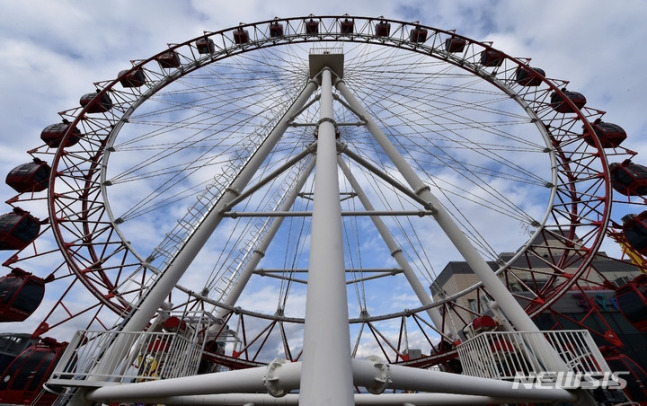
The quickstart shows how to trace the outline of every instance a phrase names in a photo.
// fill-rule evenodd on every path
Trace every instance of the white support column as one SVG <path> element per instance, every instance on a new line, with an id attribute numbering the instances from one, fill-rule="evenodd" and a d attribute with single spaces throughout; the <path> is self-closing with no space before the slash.
<path id="1" fill-rule="evenodd" d="M 488 403 L 511 402 L 577 402 L 578 396 L 564 389 L 531 388 L 510 382 L 395 365 L 388 365 L 365 360 L 353 360 L 349 365 L 355 385 L 368 388 L 375 394 L 355 395 L 355 404 L 370 405 L 402 405 L 406 401 L 416 404 L 471 404 Z M 299 378 L 302 373 L 303 363 L 279 362 L 269 366 L 148 382 L 104 386 L 90 391 L 87 398 L 94 401 L 111 402 L 137 402 L 175 404 L 237 404 L 256 401 L 262 404 L 296 404 L 296 394 L 289 393 L 299 387 Z M 382 393 L 386 389 L 420 392 L 415 394 L 396 394 Z M 299 396 L 301 405 L 308 404 L 301 389 Z M 327 393 L 338 393 L 340 388 L 326 387 Z M 437 403 L 441 398 L 446 403 Z"/>
<path id="2" fill-rule="evenodd" d="M 400 390 L 467 395 L 499 397 L 504 398 L 533 399 L 537 401 L 574 401 L 578 399 L 577 395 L 564 389 L 526 388 L 521 385 L 515 386 L 514 382 L 484 378 L 416 368 L 398 365 L 388 365 L 376 363 L 365 360 L 353 360 L 352 366 L 356 385 L 369 388 L 380 382 L 384 382 L 384 388 Z"/>
<path id="3" fill-rule="evenodd" d="M 342 80 L 336 82 L 336 87 L 352 109 L 366 122 L 367 128 L 413 190 L 418 195 L 430 204 L 435 210 L 434 218 L 447 236 L 454 245 L 500 307 L 504 314 L 517 330 L 522 331 L 539 332 L 539 329 L 521 306 L 460 229 L 454 222 L 449 214 L 431 192 L 429 186 L 425 185 L 418 175 L 390 141 L 368 113 L 348 89 Z M 528 343 L 547 364 L 548 369 L 555 371 L 565 371 L 570 370 L 549 343 L 543 338 Z"/>
<path id="4" fill-rule="evenodd" d="M 114 400 L 123 401 L 140 401 L 147 398 L 162 398 L 176 396 L 191 396 L 209 394 L 248 393 L 269 393 L 274 385 L 279 386 L 276 382 L 280 383 L 280 390 L 287 392 L 298 388 L 301 368 L 301 363 L 285 362 L 270 372 L 270 368 L 273 364 L 267 367 L 260 367 L 199 375 L 146 382 L 103 386 L 90 391 L 87 395 L 88 400 L 95 401 L 110 402 Z M 86 399 L 84 405 L 89 404 Z"/>
<path id="5" fill-rule="evenodd" d="M 311 236 L 302 367 L 299 404 L 310 406 L 325 405 L 348 406 L 353 405 L 353 382 L 351 368 L 350 337 L 343 245 L 342 224 L 337 162 L 336 133 L 333 118 L 332 75 L 329 69 L 324 69 L 321 74 L 320 120 L 319 120 Z"/>
<path id="6" fill-rule="evenodd" d="M 425 306 L 433 305 L 433 301 L 425 288 L 420 282 L 414 271 L 405 257 L 402 250 L 393 237 L 380 217 L 375 216 L 371 216 L 372 221 L 386 244 L 391 254 L 403 271 L 404 275 L 420 301 Z M 338 163 L 344 174 L 364 207 L 368 211 L 372 211 L 375 209 L 358 182 L 342 159 L 338 157 Z M 439 332 L 443 333 L 442 317 L 437 307 L 426 309 L 429 316 Z M 451 330 L 452 339 L 458 339 L 457 334 L 455 330 Z M 451 327 L 450 323 L 447 327 Z"/>

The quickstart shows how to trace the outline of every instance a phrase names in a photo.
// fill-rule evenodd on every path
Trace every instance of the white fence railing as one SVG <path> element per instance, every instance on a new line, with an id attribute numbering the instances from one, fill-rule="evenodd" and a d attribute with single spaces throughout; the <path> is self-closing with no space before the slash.
<path id="1" fill-rule="evenodd" d="M 114 383 L 129 382 L 138 382 L 191 375 L 195 374 L 199 365 L 203 347 L 201 342 L 197 343 L 188 338 L 176 333 L 159 332 L 145 333 L 135 333 L 104 331 L 90 331 L 86 330 L 77 332 L 50 379 L 54 381 L 62 380 L 83 381 L 91 377 L 93 381 L 102 381 Z M 110 345 L 119 337 L 127 336 L 126 342 L 133 343 L 124 358 L 118 362 L 115 370 L 109 373 L 98 373 L 98 366 L 103 354 Z"/>
<path id="2" fill-rule="evenodd" d="M 550 373 L 559 372 L 550 367 L 551 361 L 537 349 L 537 342 L 543 342 L 540 336 L 544 337 L 557 353 L 570 371 L 584 373 L 602 374 L 611 371 L 588 331 L 584 330 L 563 330 L 561 331 L 527 332 L 484 332 L 460 344 L 457 348 L 458 354 L 463 368 L 463 373 L 467 375 L 504 380 L 513 380 L 521 376 L 536 376 L 541 373 Z"/>
<path id="3" fill-rule="evenodd" d="M 196 374 L 201 360 L 208 329 L 212 321 L 209 317 L 202 316 L 192 317 L 184 328 L 175 332 L 164 331 L 144 332 L 101 331 L 85 330 L 77 331 L 48 381 L 49 385 L 76 386 L 100 386 L 106 383 L 115 383 L 138 382 L 187 376 Z M 106 370 L 104 356 L 112 345 L 119 345 L 121 357 L 107 363 L 111 366 Z"/>

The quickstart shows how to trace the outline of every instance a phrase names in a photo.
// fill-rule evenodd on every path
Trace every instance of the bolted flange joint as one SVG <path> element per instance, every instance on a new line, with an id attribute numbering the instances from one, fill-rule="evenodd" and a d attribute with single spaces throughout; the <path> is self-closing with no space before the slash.
<path id="1" fill-rule="evenodd" d="M 287 360 L 283 359 L 275 359 L 268 365 L 267 370 L 267 374 L 264 376 L 263 381 L 265 387 L 270 395 L 276 398 L 284 396 L 287 394 L 286 390 L 282 387 L 280 385 L 279 379 L 277 371 L 282 365 L 288 362 Z"/>
<path id="2" fill-rule="evenodd" d="M 374 379 L 374 383 L 366 388 L 370 393 L 375 394 L 380 394 L 384 392 L 388 386 L 390 382 L 390 372 L 389 365 L 385 363 L 376 357 L 369 357 L 368 360 L 373 362 L 373 367 L 377 370 Z"/>

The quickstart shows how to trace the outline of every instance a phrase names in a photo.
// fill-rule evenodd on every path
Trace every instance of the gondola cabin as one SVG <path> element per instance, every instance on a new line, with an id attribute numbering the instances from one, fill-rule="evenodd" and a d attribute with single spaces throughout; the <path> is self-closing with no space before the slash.
<path id="1" fill-rule="evenodd" d="M 524 86 L 539 86 L 542 82 L 546 72 L 539 68 L 535 68 L 527 66 L 520 66 L 516 72 L 516 81 L 519 85 Z"/>
<path id="2" fill-rule="evenodd" d="M 50 125 L 44 128 L 41 133 L 40 137 L 50 148 L 57 148 L 61 146 L 66 147 L 74 145 L 79 142 L 83 135 L 80 130 L 72 125 L 69 121 L 65 120 L 63 122 Z M 72 131 L 63 146 L 63 139 L 68 131 Z"/>
<path id="3" fill-rule="evenodd" d="M 445 42 L 445 49 L 447 52 L 456 53 L 463 52 L 465 48 L 467 41 L 463 38 L 453 36 L 451 37 L 446 39 Z"/>
<path id="4" fill-rule="evenodd" d="M 163 68 L 176 68 L 181 65 L 179 56 L 176 52 L 172 51 L 167 51 L 155 57 L 155 59 L 159 64 Z"/>
<path id="5" fill-rule="evenodd" d="M 110 97 L 106 92 L 102 93 L 98 90 L 92 93 L 88 93 L 82 96 L 79 101 L 81 106 L 87 109 L 86 112 L 89 113 L 103 113 L 109 111 L 113 107 L 113 103 Z"/>
<path id="6" fill-rule="evenodd" d="M 385 37 L 390 35 L 391 24 L 385 21 L 381 21 L 375 25 L 375 33 L 377 36 L 381 36 Z"/>
<path id="7" fill-rule="evenodd" d="M 275 21 L 275 22 L 271 23 L 269 28 L 270 36 L 270 37 L 274 38 L 283 36 L 284 31 L 283 29 L 283 25 Z"/>
<path id="8" fill-rule="evenodd" d="M 319 22 L 312 19 L 309 19 L 311 20 L 305 22 L 305 33 L 308 35 L 314 35 L 318 34 L 319 30 L 318 31 L 319 26 Z"/>
<path id="9" fill-rule="evenodd" d="M 48 182 L 51 169 L 49 165 L 36 157 L 32 162 L 22 164 L 12 169 L 8 174 L 6 178 L 6 184 L 19 193 L 32 192 L 38 192 L 44 190 L 48 187 Z"/>
<path id="10" fill-rule="evenodd" d="M 49 377 L 64 351 L 68 343 L 64 342 L 60 343 L 50 338 L 45 338 L 38 343 L 28 347 L 5 368 L 0 378 L 0 404 L 28 404 L 38 406 L 51 406 L 59 395 L 46 392 L 39 397 L 40 393 L 43 389 L 43 384 Z"/>
<path id="11" fill-rule="evenodd" d="M 610 169 L 610 178 L 613 189 L 622 194 L 628 196 L 638 196 L 647 195 L 647 167 L 633 163 L 629 160 L 626 160 L 621 163 L 611 163 L 609 167 Z"/>
<path id="12" fill-rule="evenodd" d="M 196 40 L 195 45 L 197 49 L 199 54 L 210 54 L 215 52 L 215 45 L 212 39 L 204 37 L 205 38 L 200 38 Z"/>
<path id="13" fill-rule="evenodd" d="M 0 372 L 4 371 L 10 363 L 24 351 L 24 350 L 38 341 L 36 338 L 32 338 L 31 334 L 25 333 L 0 333 Z"/>
<path id="14" fill-rule="evenodd" d="M 478 334 L 485 331 L 490 331 L 496 329 L 497 325 L 495 320 L 491 316 L 487 315 L 483 315 L 475 318 L 472 322 L 472 328 L 475 334 Z"/>
<path id="15" fill-rule="evenodd" d="M 621 312 L 630 323 L 638 330 L 642 332 L 647 332 L 647 274 L 641 274 L 628 283 L 616 289 L 615 296 L 617 305 Z"/>
<path id="16" fill-rule="evenodd" d="M 40 231 L 40 221 L 25 211 L 14 207 L 14 211 L 0 216 L 0 250 L 20 250 L 26 247 L 36 239 Z"/>
<path id="17" fill-rule="evenodd" d="M 340 33 L 343 34 L 352 34 L 354 30 L 354 22 L 352 21 L 347 18 L 342 21 L 340 21 Z"/>
<path id="18" fill-rule="evenodd" d="M 245 30 L 241 28 L 236 29 L 233 34 L 234 40 L 235 44 L 245 44 L 249 42 L 249 34 L 248 30 Z"/>
<path id="19" fill-rule="evenodd" d="M 427 39 L 428 30 L 418 26 L 416 26 L 410 33 L 410 41 L 416 43 L 422 43 L 426 41 Z"/>
<path id="20" fill-rule="evenodd" d="M 625 216 L 622 218 L 623 224 L 622 226 L 623 234 L 628 244 L 642 255 L 647 255 L 647 211 L 644 211 L 637 215 L 630 214 Z"/>
<path id="21" fill-rule="evenodd" d="M 483 66 L 492 67 L 496 67 L 502 64 L 504 59 L 504 55 L 500 52 L 496 50 L 492 49 L 485 49 L 481 54 L 480 62 Z"/>
<path id="22" fill-rule="evenodd" d="M 550 104 L 552 108 L 556 111 L 560 113 L 570 113 L 576 111 L 565 100 L 563 96 L 557 92 L 553 92 L 551 95 L 551 100 Z M 580 93 L 571 91 L 567 91 L 566 89 L 562 89 L 562 92 L 566 98 L 574 103 L 577 109 L 581 109 L 586 104 L 586 100 L 585 96 Z"/>
<path id="23" fill-rule="evenodd" d="M 43 279 L 17 268 L 12 270 L 9 274 L 0 278 L 0 322 L 18 322 L 26 320 L 39 306 L 44 296 L 45 290 L 45 282 Z"/>
<path id="24" fill-rule="evenodd" d="M 638 404 L 643 405 L 647 404 L 647 372 L 637 363 L 630 357 L 616 350 L 611 354 L 603 353 L 606 361 L 612 371 L 619 372 L 626 372 L 619 377 L 626 380 L 627 384 L 624 391 L 633 402 L 639 402 Z M 602 352 L 605 349 L 601 348 Z"/>
<path id="25" fill-rule="evenodd" d="M 184 333 L 187 329 L 187 323 L 183 320 L 176 316 L 171 316 L 163 323 L 163 327 L 164 331 L 169 332 L 180 333 Z"/>
<path id="26" fill-rule="evenodd" d="M 145 75 L 143 69 L 139 68 L 134 70 L 126 70 L 119 72 L 120 82 L 123 87 L 126 88 L 140 87 L 144 85 L 146 81 Z"/>
<path id="27" fill-rule="evenodd" d="M 623 128 L 618 125 L 601 121 L 599 118 L 590 124 L 599 140 L 602 148 L 616 148 L 626 139 L 627 135 Z M 585 125 L 582 137 L 590 146 L 595 146 L 593 134 L 592 134 Z"/>

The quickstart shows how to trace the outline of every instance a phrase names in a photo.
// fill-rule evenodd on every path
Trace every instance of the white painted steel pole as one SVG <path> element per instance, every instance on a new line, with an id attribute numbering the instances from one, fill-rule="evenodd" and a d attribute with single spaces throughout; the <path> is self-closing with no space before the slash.
<path id="1" fill-rule="evenodd" d="M 484 396 L 437 393 L 391 393 L 378 395 L 364 394 L 354 394 L 355 406 L 403 406 L 407 405 L 442 406 L 465 406 L 528 403 L 538 402 L 531 398 L 527 399 L 518 397 L 507 398 Z M 245 401 L 247 405 L 282 406 L 298 406 L 299 394 L 289 394 L 280 398 L 274 398 L 267 394 L 256 394 L 234 393 L 227 394 L 182 396 L 159 398 L 148 398 L 142 399 L 146 404 L 221 406 L 228 406 L 240 404 Z M 129 401 L 129 398 L 122 401 Z"/>
<path id="2" fill-rule="evenodd" d="M 433 301 L 425 288 L 420 282 L 414 271 L 405 257 L 402 250 L 393 237 L 381 218 L 376 216 L 371 216 L 372 221 L 388 248 L 391 254 L 403 271 L 404 274 L 419 300 L 425 306 L 433 305 Z M 339 165 L 362 204 L 367 211 L 373 211 L 374 208 L 370 200 L 364 192 L 359 183 L 343 160 L 339 156 L 338 161 Z M 442 316 L 436 307 L 427 309 L 427 313 L 440 333 L 444 333 L 443 329 Z M 451 330 L 452 339 L 458 339 L 457 331 Z M 452 326 L 449 322 L 448 328 Z"/>
<path id="3" fill-rule="evenodd" d="M 304 363 L 280 362 L 277 367 L 262 367 L 139 383 L 104 386 L 91 391 L 87 396 L 89 400 L 108 402 L 120 401 L 177 404 L 239 404 L 243 402 L 258 401 L 262 404 L 296 404 L 295 396 L 288 393 L 299 387 L 299 378 Z M 464 404 L 471 399 L 475 404 L 515 399 L 526 402 L 576 401 L 576 395 L 563 389 L 527 388 L 522 385 L 516 390 L 513 382 L 440 372 L 396 365 L 389 365 L 363 360 L 353 360 L 350 364 L 354 385 L 375 389 L 374 393 L 388 389 L 428 392 L 409 396 L 384 393 L 377 395 L 355 395 L 355 404 L 379 405 L 402 404 L 405 400 L 415 404 L 444 400 L 448 404 Z M 271 397 L 267 392 L 270 386 L 278 397 Z M 301 393 L 300 405 L 308 404 Z M 338 392 L 335 387 L 327 388 L 329 392 Z"/>
<path id="4" fill-rule="evenodd" d="M 318 126 L 318 144 L 317 148 L 309 264 L 301 380 L 299 404 L 310 406 L 353 406 L 353 384 L 351 368 L 350 338 L 343 244 L 342 224 L 337 162 L 336 133 L 333 118 L 332 75 L 330 70 L 326 68 L 321 73 L 320 119 Z"/>
<path id="5" fill-rule="evenodd" d="M 138 401 L 147 398 L 159 398 L 175 396 L 184 396 L 212 394 L 268 392 L 268 377 L 269 371 L 268 366 L 184 377 L 137 383 L 102 386 L 87 393 L 87 399 L 99 401 L 126 400 Z M 298 388 L 302 363 L 285 362 L 273 372 L 273 377 L 278 381 L 286 392 Z"/>
<path id="6" fill-rule="evenodd" d="M 547 401 L 573 401 L 578 399 L 576 395 L 564 389 L 526 388 L 521 387 L 515 388 L 514 382 L 456 374 L 397 365 L 387 365 L 364 360 L 353 360 L 352 365 L 356 385 L 369 388 L 379 382 L 385 382 L 384 388 L 387 389 L 468 395 L 531 399 Z"/>

